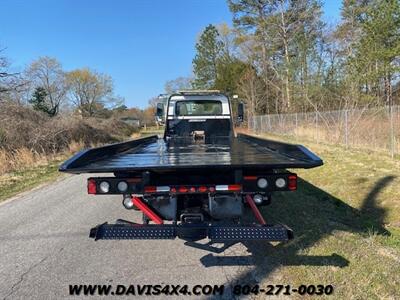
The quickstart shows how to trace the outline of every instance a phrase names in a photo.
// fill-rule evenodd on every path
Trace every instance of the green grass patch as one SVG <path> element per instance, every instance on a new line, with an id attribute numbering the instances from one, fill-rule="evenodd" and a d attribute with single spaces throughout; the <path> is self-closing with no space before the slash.
<path id="1" fill-rule="evenodd" d="M 296 285 L 303 284 L 332 284 L 335 288 L 334 299 L 400 299 L 400 171 L 400 162 L 378 153 L 344 149 L 346 148 L 312 143 L 303 143 L 324 160 L 324 166 L 308 170 L 291 170 L 299 175 L 298 191 L 291 193 L 278 193 L 274 195 L 272 204 L 262 209 L 266 219 L 270 222 L 281 222 L 294 229 L 295 239 L 286 244 L 258 246 L 250 249 L 259 263 L 255 269 L 263 284 L 268 284 L 272 282 Z M 275 136 L 263 136 L 277 140 L 283 139 Z M 284 141 L 295 142 L 288 138 Z"/>
<path id="2" fill-rule="evenodd" d="M 57 159 L 52 161 L 45 165 L 36 166 L 25 170 L 8 173 L 4 175 L 0 176 L 0 202 L 5 200 L 22 192 L 27 191 L 41 184 L 54 180 L 62 174 L 57 171 L 59 166 L 64 159 Z"/>
<path id="3" fill-rule="evenodd" d="M 155 135 L 162 135 L 164 132 L 164 127 L 158 127 L 160 128 L 154 127 L 147 127 L 147 130 L 143 129 L 140 131 L 140 135 L 141 137 L 145 137 Z"/>

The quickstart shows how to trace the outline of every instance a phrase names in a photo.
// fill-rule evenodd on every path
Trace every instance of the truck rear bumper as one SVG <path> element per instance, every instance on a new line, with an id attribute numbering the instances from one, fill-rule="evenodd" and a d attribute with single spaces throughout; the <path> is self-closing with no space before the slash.
<path id="1" fill-rule="evenodd" d="M 128 224 L 112 224 L 104 223 L 91 229 L 90 233 L 90 237 L 96 240 L 114 240 L 147 239 L 174 239 L 177 237 L 186 240 L 191 240 L 193 241 L 208 238 L 212 241 L 218 242 L 231 241 L 263 240 L 268 241 L 287 241 L 293 238 L 293 233 L 291 229 L 283 225 L 223 225 L 195 224 L 185 224 L 175 225 L 171 224 L 155 225 L 145 225 L 132 223 Z"/>

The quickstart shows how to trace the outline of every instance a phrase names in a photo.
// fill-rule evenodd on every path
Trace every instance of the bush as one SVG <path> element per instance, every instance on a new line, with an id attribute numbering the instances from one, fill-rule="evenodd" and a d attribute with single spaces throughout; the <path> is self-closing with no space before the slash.
<path id="1" fill-rule="evenodd" d="M 89 147 L 93 145 L 116 142 L 131 135 L 137 129 L 121 121 L 113 119 L 102 120 L 93 118 L 87 120 L 72 116 L 59 116 L 51 118 L 43 113 L 35 111 L 31 108 L 9 103 L 0 103 L 0 148 L 13 153 L 19 149 L 25 148 L 40 154 L 53 153 L 60 152 L 68 149 L 72 143 L 76 142 L 85 147 Z"/>

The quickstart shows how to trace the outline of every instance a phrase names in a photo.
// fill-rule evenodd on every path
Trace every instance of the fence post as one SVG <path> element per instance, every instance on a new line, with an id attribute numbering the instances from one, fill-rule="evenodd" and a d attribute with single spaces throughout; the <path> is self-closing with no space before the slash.
<path id="1" fill-rule="evenodd" d="M 347 149 L 348 147 L 348 111 L 346 108 L 345 113 L 345 145 Z"/>
<path id="2" fill-rule="evenodd" d="M 266 132 L 265 120 L 265 116 L 264 114 L 261 118 L 261 126 L 262 130 L 260 131 L 265 132 Z"/>
<path id="3" fill-rule="evenodd" d="M 271 122 L 271 115 L 268 115 L 268 123 L 269 131 L 271 132 L 272 131 Z"/>
<path id="4" fill-rule="evenodd" d="M 393 105 L 391 105 L 389 106 L 390 120 L 390 143 L 391 151 L 390 149 L 391 155 L 392 160 L 394 158 L 395 146 L 394 128 L 393 111 Z"/>
<path id="5" fill-rule="evenodd" d="M 316 110 L 315 115 L 315 122 L 316 138 L 316 142 L 319 143 L 319 139 L 318 128 L 318 113 Z"/>

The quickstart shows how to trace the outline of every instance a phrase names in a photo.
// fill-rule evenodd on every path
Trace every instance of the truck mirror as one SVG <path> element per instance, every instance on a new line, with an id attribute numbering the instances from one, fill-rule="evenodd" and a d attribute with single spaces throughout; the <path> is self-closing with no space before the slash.
<path id="1" fill-rule="evenodd" d="M 156 116 L 160 118 L 164 117 L 163 116 L 163 114 L 164 108 L 163 103 L 157 103 L 156 112 Z"/>
<path id="2" fill-rule="evenodd" d="M 244 120 L 244 104 L 245 103 L 241 102 L 239 103 L 238 104 L 238 122 L 243 122 Z"/>

